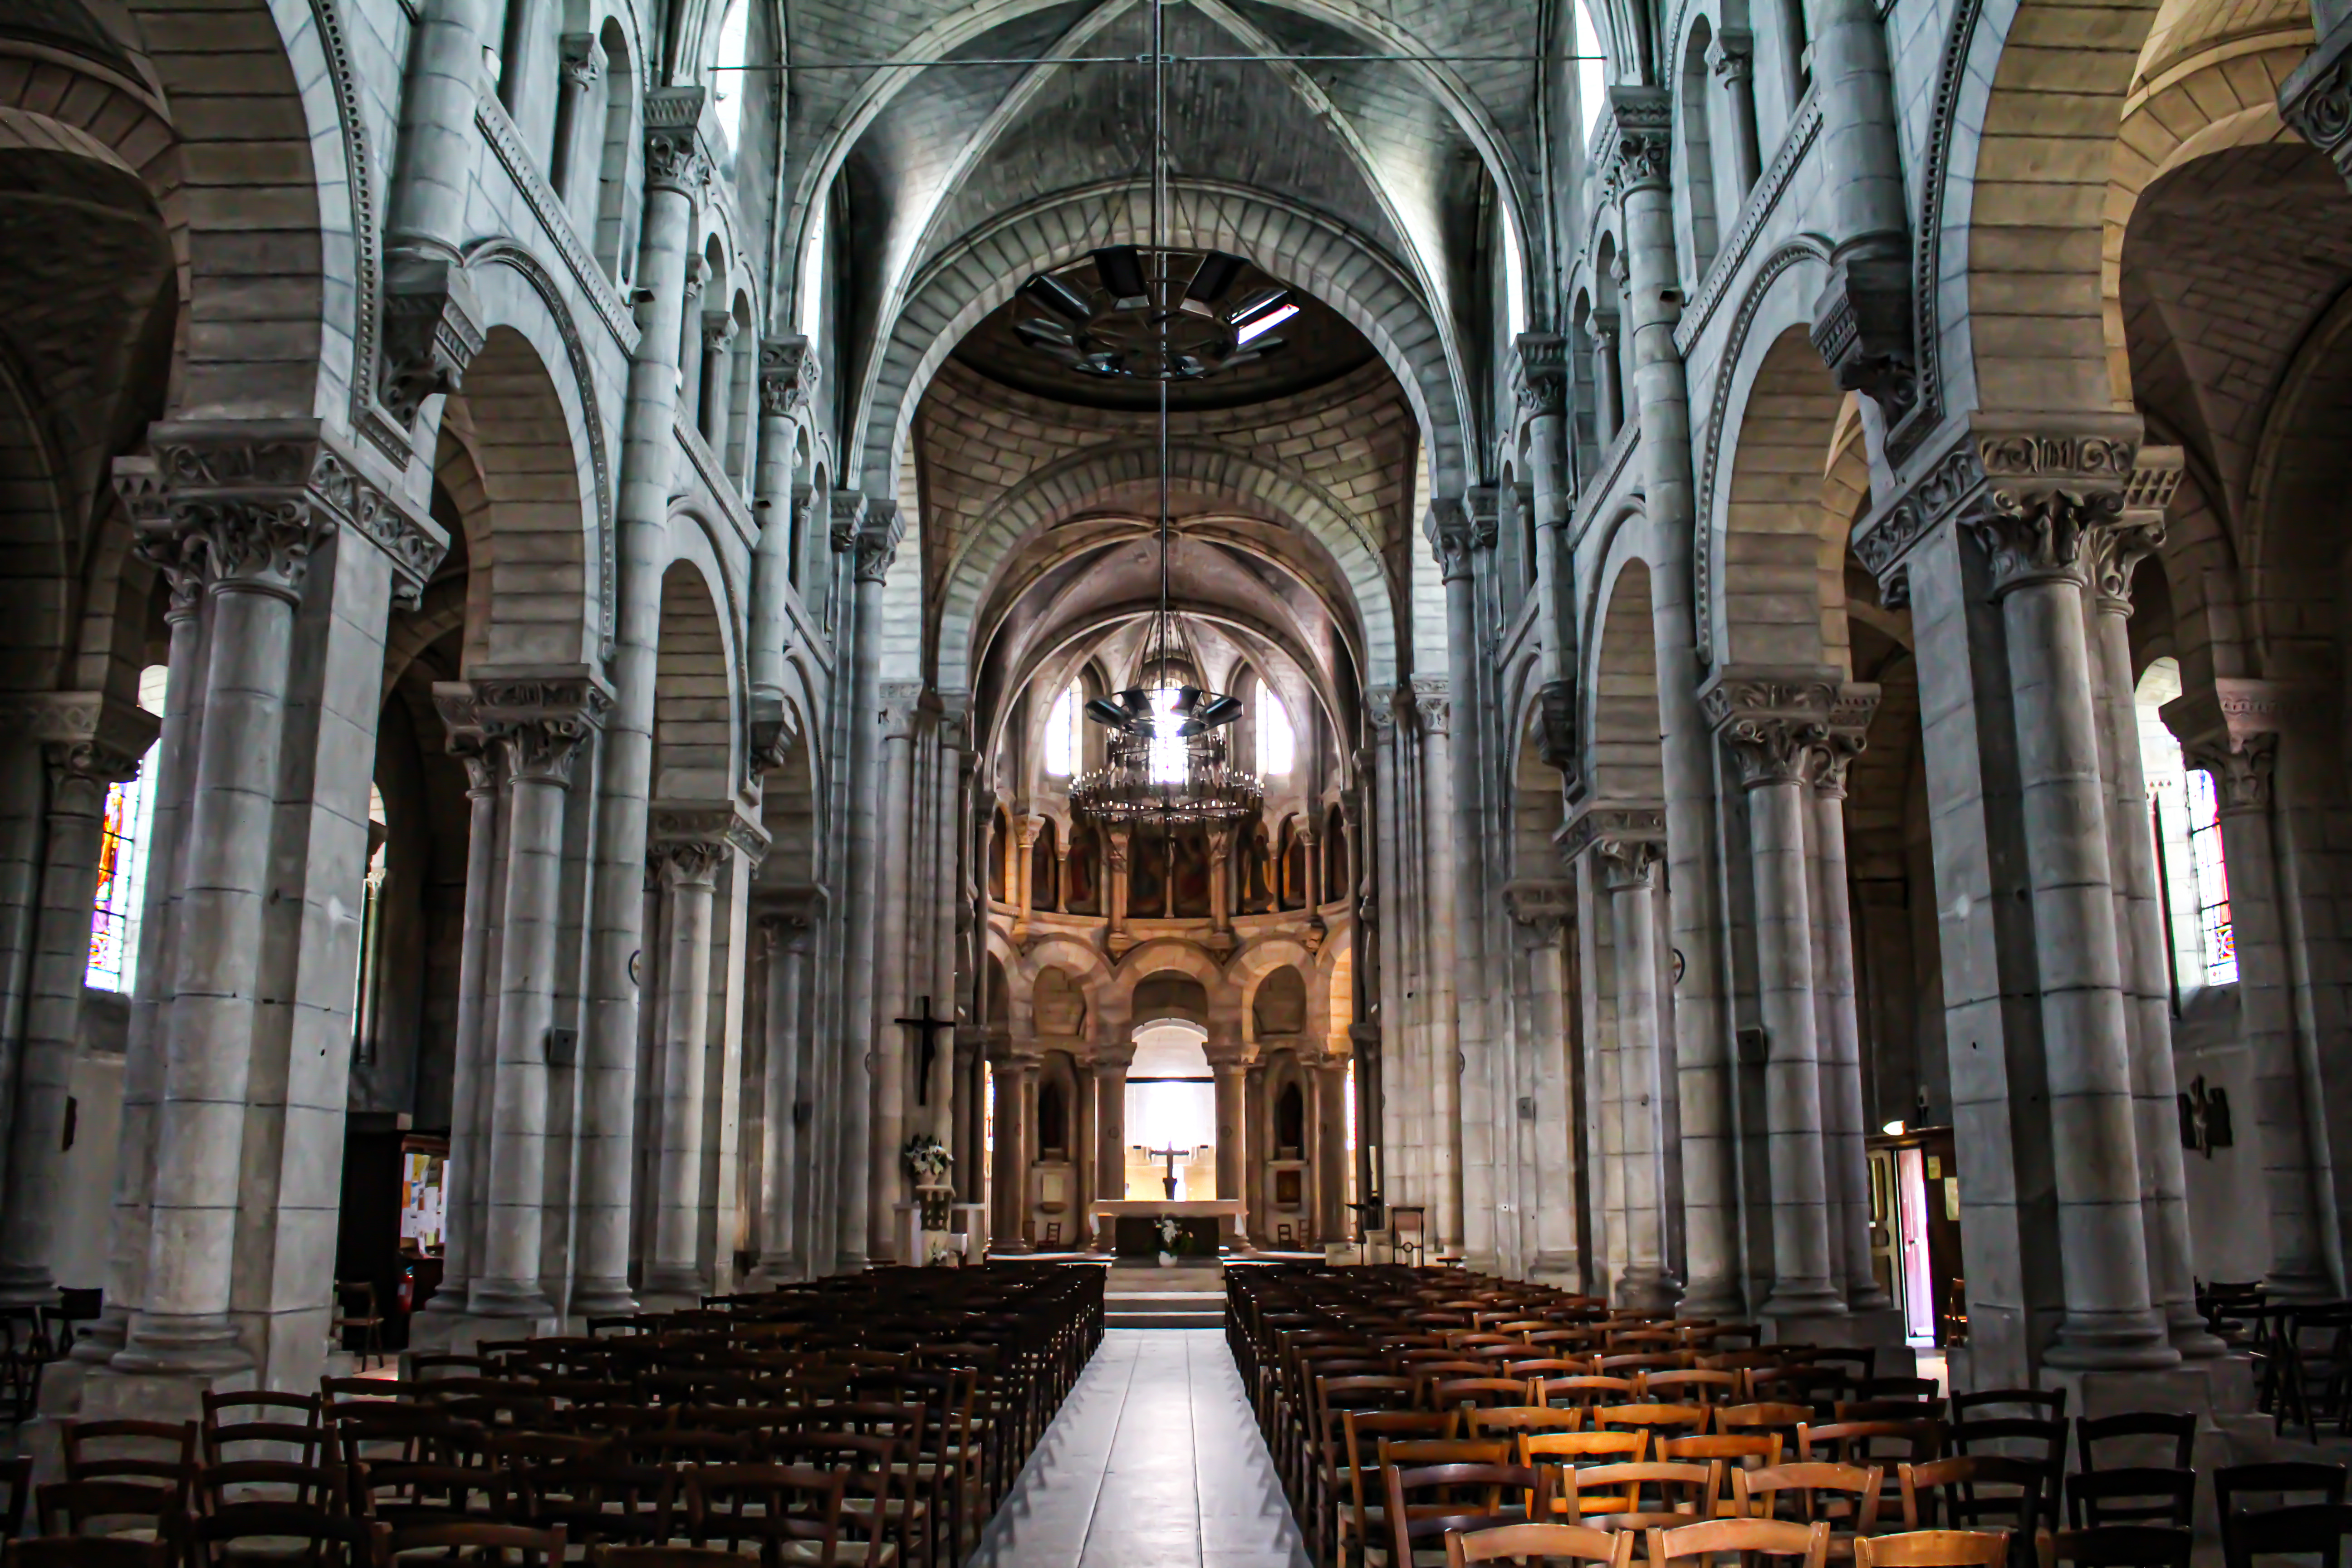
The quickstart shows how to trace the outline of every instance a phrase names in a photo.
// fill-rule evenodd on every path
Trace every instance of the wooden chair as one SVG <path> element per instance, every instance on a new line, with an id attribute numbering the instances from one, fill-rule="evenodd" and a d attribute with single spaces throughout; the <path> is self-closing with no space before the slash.
<path id="1" fill-rule="evenodd" d="M 37 1489 L 36 1513 L 39 1533 L 49 1537 L 98 1535 L 148 1542 L 162 1540 L 171 1523 L 185 1510 L 185 1495 L 148 1482 L 113 1479 L 68 1480 L 44 1484 Z M 14 1522 L 21 1529 L 21 1518 Z"/>
<path id="2" fill-rule="evenodd" d="M 2286 1500 L 2305 1494 L 2314 1494 L 2308 1500 L 2340 1504 L 2347 1497 L 2347 1466 L 2323 1461 L 2279 1461 L 2220 1468 L 2213 1472 L 2213 1486 L 2218 1511 L 2224 1518 L 2242 1510 L 2239 1499 L 2251 1494 L 2276 1500 L 2271 1507 L 2295 1506 Z"/>
<path id="3" fill-rule="evenodd" d="M 793 1563 L 830 1568 L 845 1557 L 871 1564 L 888 1560 L 883 1539 L 887 1521 L 881 1510 L 869 1511 L 860 1532 L 847 1508 L 845 1489 L 851 1475 L 845 1470 L 781 1465 L 701 1466 L 689 1471 L 686 1481 L 689 1539 L 698 1548 L 716 1542 L 731 1552 L 745 1553 L 748 1546 L 763 1563 Z"/>
<path id="4" fill-rule="evenodd" d="M 2134 1467 L 2074 1474 L 2065 1482 L 2069 1525 L 2076 1529 L 2121 1524 L 2149 1524 L 2189 1527 L 2193 1522 L 2197 1477 L 2193 1469 L 2153 1467 Z"/>
<path id="5" fill-rule="evenodd" d="M 1948 1438 L 1958 1454 L 1969 1457 L 1993 1456 L 2021 1459 L 2039 1465 L 2042 1471 L 2042 1500 L 2045 1526 L 2056 1529 L 2062 1500 L 2065 1461 L 2065 1422 L 2062 1419 L 1999 1417 L 1959 1419 L 1949 1428 Z M 1958 1415 L 1960 1401 L 1955 1400 L 1955 1414 Z"/>
<path id="6" fill-rule="evenodd" d="M 593 1548 L 600 1545 L 659 1545 L 672 1538 L 678 1472 L 661 1465 L 633 1465 L 609 1456 L 509 1472 L 509 1480 L 523 1519 L 540 1529 L 563 1528 L 572 1542 Z"/>
<path id="7" fill-rule="evenodd" d="M 1344 1505 L 1336 1506 L 1330 1539 L 1335 1544 L 1335 1561 L 1346 1565 L 1384 1530 L 1385 1500 L 1380 1476 L 1381 1448 L 1391 1441 L 1402 1443 L 1444 1442 L 1453 1439 L 1461 1421 L 1455 1412 L 1346 1412 L 1341 1415 L 1345 1444 L 1347 1498 Z"/>
<path id="8" fill-rule="evenodd" d="M 1652 1529 L 1646 1531 L 1648 1568 L 1667 1568 L 1675 1559 L 1691 1557 L 1708 1558 L 1729 1552 L 1802 1557 L 1801 1568 L 1823 1568 L 1829 1556 L 1831 1531 L 1825 1521 L 1808 1525 L 1767 1519 L 1738 1518 L 1706 1521 L 1668 1529 Z"/>
<path id="9" fill-rule="evenodd" d="M 1427 1384 L 1423 1402 L 1433 1409 L 1494 1408 L 1520 1405 L 1528 1402 L 1529 1391 L 1526 1382 L 1506 1378 L 1482 1377 L 1438 1380 Z"/>
<path id="10" fill-rule="evenodd" d="M 1742 1395 L 1743 1384 L 1738 1373 L 1723 1370 L 1687 1368 L 1643 1373 L 1640 1385 L 1643 1399 L 1708 1406 L 1736 1403 Z"/>
<path id="11" fill-rule="evenodd" d="M 1661 1438 L 1654 1447 L 1658 1459 L 1664 1462 L 1719 1464 L 1727 1471 L 1733 1467 L 1754 1469 L 1776 1467 L 1783 1462 L 1783 1440 L 1777 1431 L 1734 1435 L 1708 1434 Z M 1735 1505 L 1727 1493 L 1727 1479 L 1719 1477 L 1716 1512 L 1725 1517 L 1732 1516 Z"/>
<path id="12" fill-rule="evenodd" d="M 1979 1391 L 1953 1395 L 1950 1401 L 1951 1418 L 1956 1425 L 1976 1420 L 2025 1418 L 2063 1422 L 2068 1393 L 2063 1388 L 2049 1390 L 2003 1388 Z"/>
<path id="13" fill-rule="evenodd" d="M 2017 1542 L 2030 1542 L 2044 1514 L 2042 1493 L 2047 1472 L 2036 1463 L 1994 1456 L 1954 1458 L 1898 1466 L 1904 1527 L 1906 1532 L 1948 1528 L 1971 1531 L 1991 1527 L 2008 1529 Z"/>
<path id="14" fill-rule="evenodd" d="M 1570 1524 L 1534 1523 L 1450 1531 L 1446 1536 L 1448 1568 L 1470 1568 L 1471 1564 L 1503 1560 L 1522 1563 L 1605 1563 L 1612 1568 L 1630 1568 L 1637 1531 L 1607 1531 Z"/>
<path id="15" fill-rule="evenodd" d="M 300 1544 L 299 1561 L 308 1568 L 386 1568 L 390 1526 L 319 1507 L 269 1502 L 231 1503 L 186 1520 L 183 1527 L 189 1562 L 202 1568 L 216 1568 L 260 1555 L 285 1562 L 289 1543 Z M 247 1550 L 238 1551 L 238 1542 L 253 1542 Z"/>
<path id="16" fill-rule="evenodd" d="M 2060 1563 L 2074 1563 L 2079 1568 L 2190 1568 L 2194 1537 L 2190 1530 L 2171 1527 L 2136 1525 L 2111 1525 L 2092 1529 L 2041 1532 L 2036 1544 L 2042 1568 L 2053 1568 Z"/>
<path id="17" fill-rule="evenodd" d="M 1640 1395 L 1635 1384 L 1629 1379 L 1591 1374 L 1532 1380 L 1528 1388 L 1538 1405 L 1591 1408 L 1597 1405 L 1631 1403 Z"/>
<path id="18" fill-rule="evenodd" d="M 519 1516 L 512 1472 L 482 1466 L 428 1461 L 410 1462 L 393 1460 L 347 1467 L 350 1510 L 403 1529 L 448 1523 L 512 1521 Z"/>
<path id="19" fill-rule="evenodd" d="M 2192 1466 L 2197 1417 L 2189 1412 L 2129 1412 L 2104 1417 L 2080 1417 L 2074 1424 L 2080 1470 L 2086 1473 L 2115 1467 L 2113 1459 L 2104 1468 L 2099 1461 L 2099 1445 L 2133 1443 L 2147 1457 L 2136 1460 L 2138 1465 L 2186 1469 Z"/>
<path id="20" fill-rule="evenodd" d="M 2260 1512 L 2224 1510 L 2221 1520 L 2226 1568 L 2251 1568 L 2256 1558 L 2277 1555 L 2315 1556 L 2324 1568 L 2336 1568 L 2342 1558 L 2342 1539 L 2352 1531 L 2352 1508 L 2338 1501 L 2285 1507 Z"/>
<path id="21" fill-rule="evenodd" d="M 11 1539 L 0 1543 L 0 1568 L 173 1568 L 178 1555 L 174 1544 L 166 1541 L 143 1542 L 119 1536 L 75 1536 Z"/>
<path id="22" fill-rule="evenodd" d="M 1717 1516 L 1723 1471 L 1719 1464 L 1681 1464 L 1652 1461 L 1562 1468 L 1562 1513 L 1607 1530 L 1637 1531 L 1653 1527 L 1672 1527 Z"/>
<path id="23" fill-rule="evenodd" d="M 1798 1521 L 1809 1523 L 1818 1520 L 1834 1526 L 1830 1549 L 1832 1557 L 1850 1557 L 1853 1537 L 1874 1532 L 1885 1477 L 1879 1468 L 1799 1461 L 1768 1468 L 1733 1471 L 1734 1502 L 1740 1517 L 1780 1518 L 1783 1495 L 1792 1495 Z M 1835 1500 L 1823 1502 L 1823 1493 Z"/>
<path id="24" fill-rule="evenodd" d="M 1476 1437 L 1502 1437 L 1512 1440 L 1520 1433 L 1577 1432 L 1582 1429 L 1583 1414 L 1580 1410 L 1527 1405 L 1488 1408 L 1470 1407 L 1464 1412 L 1470 1436 Z"/>
<path id="25" fill-rule="evenodd" d="M 1595 1429 L 1646 1430 L 1655 1437 L 1670 1434 L 1693 1436 L 1706 1427 L 1709 1413 L 1707 1406 L 1652 1402 L 1597 1406 L 1587 1412 L 1587 1423 Z"/>
<path id="26" fill-rule="evenodd" d="M 348 1333 L 355 1331 L 360 1334 L 359 1363 L 363 1371 L 372 1353 L 381 1364 L 385 1356 L 383 1342 L 383 1329 L 386 1320 L 378 1304 L 374 1284 L 371 1281 L 336 1281 L 334 1285 L 334 1311 L 331 1321 L 331 1334 L 341 1343 Z"/>
<path id="27" fill-rule="evenodd" d="M 74 1481 L 107 1480 L 143 1486 L 162 1493 L 164 1500 L 157 1512 L 186 1507 L 196 1468 L 198 1432 L 196 1422 L 169 1423 L 129 1419 L 95 1421 L 75 1420 L 60 1423 L 60 1445 L 66 1479 Z"/>
<path id="28" fill-rule="evenodd" d="M 518 1568 L 562 1568 L 566 1541 L 562 1528 L 542 1530 L 500 1522 L 467 1521 L 418 1524 L 392 1530 L 386 1543 L 387 1559 L 394 1562 L 410 1552 L 434 1552 L 436 1561 L 490 1565 L 514 1563 Z"/>
<path id="29" fill-rule="evenodd" d="M 585 1560 L 590 1568 L 745 1568 L 745 1559 L 726 1550 L 683 1546 L 621 1546 L 601 1545 L 590 1548 Z"/>
<path id="30" fill-rule="evenodd" d="M 1523 1433 L 1517 1441 L 1519 1464 L 1538 1468 L 1573 1468 L 1580 1464 L 1644 1462 L 1652 1435 L 1644 1430 L 1611 1432 Z M 1565 1482 L 1554 1485 L 1554 1510 L 1565 1512 L 1566 1504 L 1562 1500 Z"/>
<path id="31" fill-rule="evenodd" d="M 1853 1544 L 1854 1568 L 2003 1568 L 2010 1552 L 2010 1533 L 2000 1531 L 1921 1530 L 1875 1537 L 1858 1537 Z"/>
<path id="32" fill-rule="evenodd" d="M 1815 1412 L 1808 1405 L 1775 1403 L 1751 1403 L 1747 1405 L 1715 1407 L 1712 1412 L 1714 1431 L 1723 1435 L 1776 1433 L 1782 1436 L 1786 1449 L 1795 1453 L 1799 1430 L 1815 1418 Z"/>
<path id="33" fill-rule="evenodd" d="M 1551 1508 L 1550 1476 L 1544 1468 L 1498 1463 L 1451 1463 L 1408 1468 L 1385 1464 L 1383 1477 L 1389 1543 L 1385 1556 L 1376 1560 L 1367 1553 L 1373 1568 L 1438 1568 L 1448 1560 L 1443 1540 L 1450 1531 L 1543 1521 Z"/>

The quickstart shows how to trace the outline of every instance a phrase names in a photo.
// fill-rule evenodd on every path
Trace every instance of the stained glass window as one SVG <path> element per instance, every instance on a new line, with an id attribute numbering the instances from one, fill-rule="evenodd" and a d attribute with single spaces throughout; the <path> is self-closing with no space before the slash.
<path id="1" fill-rule="evenodd" d="M 2213 778 L 2210 773 L 2200 770 L 2187 773 L 2185 792 L 2189 819 L 2189 841 L 2195 877 L 2204 957 L 2206 984 L 2234 984 L 2239 977 L 2228 879 Z"/>
<path id="2" fill-rule="evenodd" d="M 136 779 L 110 785 L 102 823 L 86 985 L 98 989 L 128 993 L 135 984 L 146 854 L 152 815 L 152 792 L 146 781 L 154 757 L 152 747 Z M 140 692 L 141 707 L 160 715 L 164 706 L 165 668 L 154 665 L 142 672 Z"/>
<path id="3" fill-rule="evenodd" d="M 1067 778 L 1076 772 L 1082 742 L 1080 730 L 1083 698 L 1079 685 L 1075 681 L 1061 693 L 1049 711 L 1045 740 L 1045 769 L 1050 776 Z"/>

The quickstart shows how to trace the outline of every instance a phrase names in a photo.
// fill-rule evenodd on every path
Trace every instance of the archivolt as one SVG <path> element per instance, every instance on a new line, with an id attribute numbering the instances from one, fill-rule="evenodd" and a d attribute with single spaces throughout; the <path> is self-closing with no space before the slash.
<path id="1" fill-rule="evenodd" d="M 945 574 L 938 649 L 940 684 L 950 690 L 968 688 L 977 615 L 998 574 L 1029 537 L 1054 519 L 1069 514 L 1106 489 L 1151 480 L 1158 473 L 1155 451 L 1146 446 L 1121 444 L 1092 448 L 1040 471 L 1015 488 L 959 548 Z M 1394 679 L 1396 629 L 1390 586 L 1378 548 L 1358 520 L 1318 488 L 1226 447 L 1191 444 L 1170 448 L 1170 479 L 1217 492 L 1256 500 L 1296 521 L 1331 553 L 1352 590 L 1360 631 L 1357 642 L 1368 684 L 1382 684 Z"/>
<path id="2" fill-rule="evenodd" d="M 1436 314 L 1370 242 L 1308 211 L 1256 192 L 1202 181 L 1174 184 L 1164 237 L 1176 246 L 1229 250 L 1329 304 L 1367 337 L 1397 375 L 1420 424 L 1437 494 L 1458 493 L 1466 476 L 1465 384 Z M 854 428 L 859 444 L 853 464 L 869 495 L 896 495 L 902 452 L 922 390 L 958 341 L 1034 273 L 1064 265 L 1103 245 L 1144 242 L 1150 234 L 1149 193 L 1139 187 L 1077 189 L 1015 212 L 948 252 L 919 279 L 870 370 Z M 1085 221 L 1071 221 L 1070 207 L 1088 209 Z"/>

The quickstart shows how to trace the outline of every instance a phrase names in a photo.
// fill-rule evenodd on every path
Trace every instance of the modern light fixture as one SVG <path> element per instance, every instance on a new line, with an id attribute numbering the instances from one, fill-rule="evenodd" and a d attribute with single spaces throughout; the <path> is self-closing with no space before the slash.
<path id="1" fill-rule="evenodd" d="M 1048 313 L 1016 320 L 1013 331 L 1020 340 L 1082 374 L 1165 382 L 1197 380 L 1260 358 L 1284 344 L 1270 330 L 1299 310 L 1285 288 L 1265 285 L 1232 299 L 1248 263 L 1226 252 L 1171 250 L 1154 242 L 1150 247 L 1124 245 L 1096 249 L 1089 259 L 1096 284 L 1087 288 L 1083 271 L 1036 274 L 1021 286 L 1019 297 Z"/>
<path id="2" fill-rule="evenodd" d="M 1154 129 L 1150 245 L 1139 254 L 1130 246 L 1095 252 L 1096 266 L 1122 308 L 1131 306 L 1132 336 L 1122 352 L 1128 363 L 1159 366 L 1158 500 L 1159 589 L 1157 602 L 1139 641 L 1130 684 L 1112 696 L 1087 702 L 1086 718 L 1109 730 L 1106 763 L 1074 780 L 1070 798 L 1074 813 L 1105 823 L 1179 825 L 1226 823 L 1240 819 L 1263 806 L 1264 789 L 1255 776 L 1230 765 L 1223 729 L 1243 714 L 1241 700 L 1200 686 L 1202 664 L 1171 603 L 1168 384 L 1183 377 L 1170 368 L 1199 357 L 1190 347 L 1205 340 L 1178 332 L 1179 321 L 1219 321 L 1226 331 L 1273 313 L 1286 302 L 1278 289 L 1270 300 L 1250 300 L 1230 316 L 1155 308 L 1173 291 L 1162 236 L 1167 164 L 1165 153 L 1164 26 L 1160 0 L 1152 0 Z M 1212 252 L 1187 284 L 1187 295 L 1208 274 L 1212 297 L 1230 289 L 1243 264 L 1238 258 Z M 1158 259 L 1148 278 L 1143 258 Z M 1180 684 L 1177 670 L 1192 679 Z"/>

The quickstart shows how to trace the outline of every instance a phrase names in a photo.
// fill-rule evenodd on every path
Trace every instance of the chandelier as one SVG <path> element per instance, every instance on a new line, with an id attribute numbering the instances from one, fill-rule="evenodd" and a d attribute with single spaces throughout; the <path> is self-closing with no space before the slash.
<path id="1" fill-rule="evenodd" d="M 1168 387 L 1178 363 L 1198 362 L 1207 328 L 1178 330 L 1181 321 L 1267 321 L 1286 313 L 1286 298 L 1265 304 L 1256 295 L 1229 314 L 1220 314 L 1214 300 L 1231 289 L 1244 264 L 1238 258 L 1213 252 L 1189 275 L 1185 300 L 1199 292 L 1207 303 L 1202 311 L 1154 307 L 1173 294 L 1171 253 L 1160 245 L 1167 163 L 1165 155 L 1164 26 L 1160 3 L 1152 4 L 1154 139 L 1150 246 L 1139 255 L 1131 246 L 1096 251 L 1095 266 L 1132 328 L 1121 362 L 1139 368 L 1100 374 L 1150 374 L 1158 383 L 1158 599 L 1139 644 L 1133 675 L 1126 689 L 1086 703 L 1085 717 L 1108 730 L 1106 763 L 1074 780 L 1070 799 L 1075 814 L 1108 824 L 1218 825 L 1235 821 L 1261 808 L 1265 791 L 1256 777 L 1230 764 L 1223 730 L 1243 714 L 1239 700 L 1198 685 L 1203 666 L 1171 604 Z"/>

